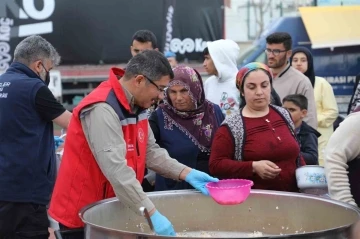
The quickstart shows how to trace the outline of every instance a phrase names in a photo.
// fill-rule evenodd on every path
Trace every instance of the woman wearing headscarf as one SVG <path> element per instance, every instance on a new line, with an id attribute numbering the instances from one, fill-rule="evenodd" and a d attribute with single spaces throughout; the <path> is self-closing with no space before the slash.
<path id="1" fill-rule="evenodd" d="M 202 79 L 198 72 L 191 68 L 186 66 L 179 66 L 173 69 L 174 74 L 174 78 L 167 87 L 164 103 L 160 104 L 157 110 L 148 119 L 156 140 L 160 147 L 165 148 L 171 157 L 188 166 L 204 172 L 209 172 L 208 165 L 211 145 L 215 132 L 224 119 L 222 112 L 219 106 L 212 103 L 205 99 L 203 84 Z M 170 190 L 191 189 L 192 187 L 185 182 L 179 182 L 156 175 L 155 184 L 155 191 Z"/>
<path id="2" fill-rule="evenodd" d="M 313 60 L 313 57 L 311 53 L 307 48 L 303 47 L 299 47 L 294 49 L 290 60 L 292 66 L 301 72 L 308 77 L 314 89 L 315 98 L 317 110 L 317 114 L 318 126 L 317 130 L 321 135 L 318 139 L 318 143 L 319 165 L 324 165 L 324 151 L 328 141 L 330 137 L 333 132 L 333 124 L 338 116 L 338 109 L 337 104 L 332 87 L 324 78 L 315 76 Z"/>
<path id="3" fill-rule="evenodd" d="M 246 65 L 239 70 L 236 79 L 236 85 L 242 100 L 246 103 L 239 113 L 225 119 L 223 123 L 216 133 L 212 147 L 209 167 L 212 174 L 224 179 L 239 178 L 252 180 L 254 184 L 253 188 L 258 189 L 262 189 L 284 191 L 298 191 L 295 174 L 296 168 L 304 163 L 300 156 L 300 148 L 295 135 L 293 122 L 290 113 L 284 108 L 270 104 L 271 95 L 272 75 L 271 71 L 265 64 L 254 62 Z"/>

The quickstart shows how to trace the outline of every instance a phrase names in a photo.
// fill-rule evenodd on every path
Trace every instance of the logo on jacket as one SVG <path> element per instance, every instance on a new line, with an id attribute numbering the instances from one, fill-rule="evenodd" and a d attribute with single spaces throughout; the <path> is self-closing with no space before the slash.
<path id="1" fill-rule="evenodd" d="M 138 131 L 138 138 L 141 143 L 145 142 L 144 141 L 145 136 L 144 132 L 142 128 L 139 128 Z"/>

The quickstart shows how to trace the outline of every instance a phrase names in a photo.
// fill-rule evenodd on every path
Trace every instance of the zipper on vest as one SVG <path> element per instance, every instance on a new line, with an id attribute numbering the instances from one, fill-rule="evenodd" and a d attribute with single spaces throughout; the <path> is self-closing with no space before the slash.
<path id="1" fill-rule="evenodd" d="M 103 198 L 101 199 L 106 199 L 107 197 L 107 183 L 105 182 L 103 186 Z"/>
<path id="2" fill-rule="evenodd" d="M 140 156 L 140 153 L 138 144 L 138 140 L 136 140 L 136 144 L 137 156 Z"/>
<path id="3" fill-rule="evenodd" d="M 140 152 L 138 142 L 138 135 L 137 133 L 136 140 L 136 146 L 137 156 L 140 156 Z M 138 126 L 138 117 L 136 114 L 136 129 Z"/>

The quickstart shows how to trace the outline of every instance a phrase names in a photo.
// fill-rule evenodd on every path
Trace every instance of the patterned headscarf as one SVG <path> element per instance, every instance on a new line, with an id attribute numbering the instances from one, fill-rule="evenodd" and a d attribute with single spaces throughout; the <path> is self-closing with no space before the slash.
<path id="1" fill-rule="evenodd" d="M 267 73 L 270 79 L 270 83 L 272 84 L 272 80 L 273 76 L 271 71 L 269 67 L 266 65 L 262 63 L 256 62 L 251 62 L 253 63 L 249 63 L 241 68 L 238 72 L 236 78 L 236 87 L 241 91 L 243 91 L 243 86 L 245 77 L 251 72 L 255 70 L 261 69 L 266 73 Z"/>
<path id="2" fill-rule="evenodd" d="M 178 66 L 173 69 L 174 75 L 174 79 L 169 83 L 168 88 L 165 94 L 164 103 L 158 107 L 163 111 L 165 123 L 165 129 L 172 130 L 173 124 L 188 136 L 199 149 L 204 152 L 210 152 L 211 143 L 215 133 L 215 129 L 218 128 L 213 104 L 205 99 L 205 96 L 202 79 L 199 73 L 190 67 L 184 66 Z M 187 89 L 191 99 L 196 108 L 191 111 L 180 111 L 173 107 L 171 100 L 167 92 L 171 87 L 176 85 L 180 85 Z"/>

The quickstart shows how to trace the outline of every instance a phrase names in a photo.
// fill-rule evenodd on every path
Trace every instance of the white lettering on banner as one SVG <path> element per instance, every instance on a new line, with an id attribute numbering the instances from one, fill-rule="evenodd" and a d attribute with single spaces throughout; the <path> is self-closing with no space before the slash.
<path id="1" fill-rule="evenodd" d="M 11 61 L 10 48 L 10 38 L 19 37 L 26 37 L 32 35 L 39 34 L 39 35 L 53 32 L 53 21 L 42 21 L 47 19 L 54 13 L 55 9 L 55 0 L 42 0 L 42 9 L 37 9 L 35 5 L 35 0 L 22 0 L 22 9 L 15 0 L 0 0 L 0 74 L 8 68 Z M 10 13 L 15 19 L 26 19 L 35 20 L 38 21 L 30 24 L 25 24 L 14 26 L 14 20 L 6 16 Z M 36 0 L 36 4 L 40 2 L 40 0 Z"/>
<path id="2" fill-rule="evenodd" d="M 28 16 L 25 18 L 31 17 L 32 19 L 39 20 L 44 20 L 51 16 L 53 13 L 55 9 L 55 0 L 42 0 L 43 2 L 43 9 L 39 11 L 39 10 L 36 9 L 35 4 L 35 0 L 23 0 L 22 3 L 23 3 L 23 7 L 25 11 Z M 53 25 L 52 21 L 48 21 L 50 22 L 38 23 L 20 25 L 19 28 L 18 36 L 20 37 L 24 37 L 37 34 L 41 34 L 52 33 L 53 31 Z"/>
<path id="3" fill-rule="evenodd" d="M 169 51 L 172 38 L 173 24 L 173 18 L 174 10 L 173 6 L 169 6 L 166 18 L 167 23 L 166 26 L 166 36 L 165 43 L 164 52 Z"/>
<path id="4" fill-rule="evenodd" d="M 19 19 L 30 19 L 29 18 L 36 20 L 44 20 L 50 17 L 54 13 L 55 7 L 55 0 L 42 0 L 43 4 L 42 3 L 43 8 L 40 10 L 36 9 L 35 4 L 35 0 L 23 0 L 22 3 L 24 9 L 20 8 L 15 1 L 4 0 L 6 1 L 0 0 L 0 17 L 7 17 L 7 7 L 11 11 L 12 15 Z M 40 22 L 29 24 L 19 25 L 18 27 L 14 27 L 14 32 L 12 36 L 24 37 L 36 34 L 44 34 L 53 32 L 53 24 L 52 20 L 47 22 L 43 22 L 47 24 L 40 25 Z M 22 31 L 22 35 L 18 35 L 20 29 Z M 27 34 L 25 36 L 24 32 Z M 25 27 L 26 31 L 24 31 Z"/>
<path id="5" fill-rule="evenodd" d="M 208 43 L 201 38 L 197 38 L 194 40 L 190 38 L 185 38 L 185 39 L 181 41 L 179 38 L 175 38 L 171 40 L 170 46 L 170 50 L 175 53 L 180 53 L 180 54 L 197 52 L 201 52 L 206 48 L 207 44 Z"/>
<path id="6" fill-rule="evenodd" d="M 46 19 L 52 15 L 55 9 L 55 0 L 43 0 L 43 9 L 40 11 L 35 8 L 35 0 L 23 0 L 23 5 L 24 9 L 28 15 L 32 18 L 36 20 L 42 20 Z"/>
<path id="7" fill-rule="evenodd" d="M 10 43 L 9 45 L 10 39 L 10 35 L 11 27 L 13 24 L 13 19 L 7 18 L 0 18 L 0 72 L 4 71 L 8 68 L 11 61 L 10 48 Z"/>
<path id="8" fill-rule="evenodd" d="M 21 25 L 18 27 L 18 36 L 21 37 L 26 37 L 31 35 L 35 35 L 47 33 L 51 33 L 53 30 L 53 26 L 51 21 L 46 21 L 48 22 L 35 23 L 31 24 Z"/>
<path id="9" fill-rule="evenodd" d="M 0 98 L 7 98 L 8 94 L 9 93 L 0 93 Z"/>
<path id="10" fill-rule="evenodd" d="M 347 79 L 347 83 L 355 83 L 356 81 L 356 76 L 348 76 Z"/>
<path id="11" fill-rule="evenodd" d="M 332 76 L 330 77 L 323 77 L 331 84 L 344 84 L 355 83 L 356 79 L 356 76 L 338 76 L 332 77 Z"/>

